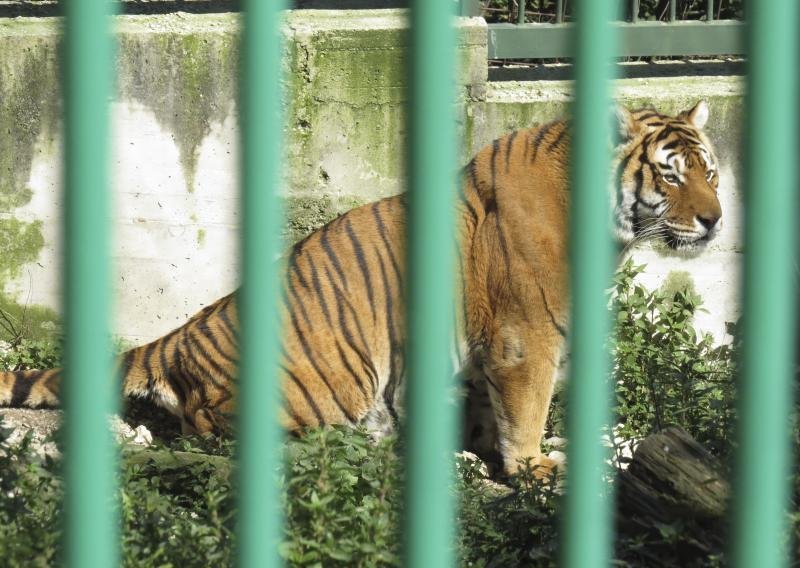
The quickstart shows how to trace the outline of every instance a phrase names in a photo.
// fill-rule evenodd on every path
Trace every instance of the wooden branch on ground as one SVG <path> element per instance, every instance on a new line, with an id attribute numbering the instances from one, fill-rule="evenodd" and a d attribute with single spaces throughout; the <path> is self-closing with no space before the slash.
<path id="1" fill-rule="evenodd" d="M 680 550 L 672 549 L 663 551 L 688 560 L 697 556 L 721 553 L 724 549 L 725 521 L 730 491 L 721 463 L 681 428 L 671 427 L 650 436 L 640 443 L 627 470 L 620 472 L 618 490 L 618 529 L 621 535 L 638 536 L 667 545 L 671 542 L 680 545 Z"/>

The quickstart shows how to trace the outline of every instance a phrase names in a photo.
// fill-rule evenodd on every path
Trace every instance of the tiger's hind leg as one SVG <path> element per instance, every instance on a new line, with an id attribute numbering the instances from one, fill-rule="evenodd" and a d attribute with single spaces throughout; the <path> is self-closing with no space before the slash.
<path id="1" fill-rule="evenodd" d="M 464 417 L 464 423 L 462 445 L 464 449 L 477 455 L 489 468 L 490 473 L 502 469 L 503 460 L 498 448 L 498 428 L 486 378 L 482 371 L 471 365 L 464 373 L 464 383 L 466 390 L 466 398 L 463 405 Z"/>
<path id="2" fill-rule="evenodd" d="M 516 473 L 521 461 L 530 460 L 531 465 L 535 468 L 537 477 L 549 477 L 552 471 L 558 464 L 541 453 L 541 445 L 564 337 L 545 326 L 539 327 L 527 325 L 506 325 L 497 332 L 490 348 L 484 367 L 487 377 L 489 392 L 498 426 L 499 448 L 503 458 L 504 471 L 508 474 Z"/>
<path id="3" fill-rule="evenodd" d="M 233 431 L 232 412 L 233 412 L 232 405 L 223 405 L 219 407 L 213 407 L 206 404 L 190 409 L 186 410 L 181 419 L 181 429 L 183 435 L 197 434 L 201 436 L 213 435 L 220 436 L 227 436 L 231 435 Z"/>
<path id="4" fill-rule="evenodd" d="M 214 388 L 206 384 L 201 388 L 192 390 L 186 398 L 181 419 L 181 430 L 184 435 L 193 434 L 203 435 L 230 436 L 233 432 L 234 394 L 226 388 Z"/>

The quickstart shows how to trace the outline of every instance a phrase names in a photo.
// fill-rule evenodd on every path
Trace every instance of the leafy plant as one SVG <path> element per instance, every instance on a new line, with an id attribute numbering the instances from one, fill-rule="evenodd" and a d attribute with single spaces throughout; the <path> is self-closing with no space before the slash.
<path id="1" fill-rule="evenodd" d="M 33 369 L 45 369 L 59 366 L 62 358 L 62 350 L 60 344 L 45 340 L 31 340 L 23 337 L 18 339 L 15 343 L 10 345 L 7 349 L 0 349 L 0 369 L 13 371 Z"/>
<path id="2" fill-rule="evenodd" d="M 25 566 L 42 567 L 60 564 L 60 512 L 62 508 L 63 488 L 57 464 L 51 460 L 41 463 L 34 456 L 32 445 L 32 436 L 29 431 L 19 444 L 12 447 L 0 447 L 0 557 L 5 566 Z M 5 440 L 9 433 L 0 423 L 0 443 Z"/>
<path id="3" fill-rule="evenodd" d="M 374 444 L 365 431 L 338 428 L 308 431 L 305 437 L 292 441 L 287 447 L 288 470 L 284 482 L 284 505 L 286 513 L 286 538 L 280 552 L 290 566 L 399 566 L 400 542 L 399 529 L 403 498 L 403 490 L 401 461 L 395 450 L 395 438 L 385 438 Z"/>
<path id="4" fill-rule="evenodd" d="M 696 331 L 692 318 L 701 308 L 700 299 L 687 289 L 675 292 L 649 291 L 636 281 L 642 268 L 627 262 L 617 274 L 609 305 L 616 319 L 616 333 L 611 345 L 614 374 L 616 436 L 639 439 L 668 424 L 680 425 L 720 457 L 729 457 L 733 444 L 735 364 L 739 340 L 728 346 L 715 346 L 710 337 Z M 264 472 L 265 478 L 280 474 L 286 525 L 279 551 L 288 566 L 400 566 L 400 529 L 403 510 L 403 470 L 398 439 L 390 437 L 375 443 L 364 430 L 335 427 L 307 431 L 303 437 L 288 439 L 285 446 L 286 466 L 282 472 Z M 129 567 L 232 565 L 236 541 L 236 492 L 230 469 L 216 466 L 235 457 L 236 443 L 228 439 L 187 437 L 153 448 L 158 452 L 190 452 L 200 461 L 178 467 L 141 459 L 137 449 L 122 451 L 118 505 L 122 522 L 122 560 Z M 539 484 L 528 467 L 503 486 L 487 480 L 479 462 L 459 460 L 455 490 L 459 506 L 456 551 L 465 567 L 552 566 L 557 560 L 560 496 L 551 486 Z M 5 434 L 0 427 L 0 557 L 5 565 L 46 566 L 60 563 L 60 514 L 63 492 L 58 461 L 38 458 L 30 436 L 11 449 L 2 445 Z M 659 542 L 633 538 L 618 539 L 616 563 L 621 566 L 652 566 L 652 550 L 679 549 L 689 536 L 678 526 L 664 526 Z M 57 363 L 54 352 L 22 343 L 28 354 L 17 354 L 11 365 L 49 366 Z M 560 388 L 554 399 L 548 427 L 552 434 L 562 435 L 565 409 Z M 795 537 L 800 536 L 800 516 L 796 513 L 800 495 L 800 476 L 794 475 L 794 503 L 790 517 Z M 703 566 L 723 565 L 724 557 L 703 558 Z M 800 447 L 800 429 L 795 428 L 795 448 Z"/>
<path id="5" fill-rule="evenodd" d="M 544 485 L 536 479 L 528 462 L 518 475 L 510 479 L 508 488 L 487 482 L 479 462 L 460 459 L 458 463 L 459 527 L 459 553 L 462 565 L 486 568 L 514 566 L 556 566 L 558 556 L 559 496 L 551 485 Z"/>
<path id="6" fill-rule="evenodd" d="M 702 300 L 689 289 L 670 293 L 648 290 L 634 279 L 644 268 L 629 261 L 616 273 L 611 312 L 616 314 L 616 332 L 612 351 L 618 428 L 614 434 L 626 439 L 640 439 L 669 425 L 680 425 L 715 454 L 724 455 L 730 451 L 735 415 L 735 354 L 732 345 L 715 345 L 712 335 L 698 333 L 693 324 L 693 317 L 700 308 Z"/>

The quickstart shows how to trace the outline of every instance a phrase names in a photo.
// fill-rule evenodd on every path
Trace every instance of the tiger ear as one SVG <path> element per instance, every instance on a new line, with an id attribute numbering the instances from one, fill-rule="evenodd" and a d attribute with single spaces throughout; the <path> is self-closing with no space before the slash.
<path id="1" fill-rule="evenodd" d="M 693 126 L 701 131 L 707 122 L 709 115 L 709 110 L 708 103 L 704 100 L 700 100 L 692 109 L 684 113 L 688 122 Z"/>
<path id="2" fill-rule="evenodd" d="M 623 143 L 633 138 L 639 133 L 640 125 L 631 112 L 626 108 L 618 104 L 614 106 L 614 113 L 618 136 L 618 143 Z"/>

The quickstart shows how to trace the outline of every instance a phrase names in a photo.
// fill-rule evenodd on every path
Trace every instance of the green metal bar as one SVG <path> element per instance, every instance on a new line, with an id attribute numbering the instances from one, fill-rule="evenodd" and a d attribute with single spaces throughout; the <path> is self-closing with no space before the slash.
<path id="1" fill-rule="evenodd" d="M 241 48 L 240 97 L 242 144 L 242 285 L 239 296 L 240 340 L 239 440 L 240 444 L 239 494 L 239 565 L 243 567 L 279 566 L 281 562 L 277 550 L 283 528 L 279 494 L 280 448 L 282 437 L 277 420 L 282 402 L 277 374 L 280 335 L 279 298 L 279 275 L 273 260 L 280 252 L 280 233 L 282 210 L 279 199 L 282 134 L 281 95 L 281 42 L 280 27 L 282 1 L 246 0 L 243 5 L 244 23 Z"/>
<path id="2" fill-rule="evenodd" d="M 444 568 L 455 565 L 453 539 L 455 534 L 454 505 L 451 489 L 456 432 L 456 409 L 452 407 L 453 384 L 450 351 L 453 315 L 454 209 L 456 183 L 455 77 L 455 39 L 451 3 L 446 1 L 414 0 L 411 4 L 408 142 L 409 206 L 408 243 L 408 304 L 407 481 L 405 530 L 407 566 Z"/>
<path id="3" fill-rule="evenodd" d="M 607 180 L 610 157 L 606 149 L 612 136 L 608 117 L 611 68 L 614 34 L 609 24 L 617 12 L 614 3 L 582 0 L 575 5 L 576 27 L 574 57 L 575 81 L 574 126 L 571 150 L 570 266 L 581 268 L 571 270 L 572 309 L 571 356 L 571 374 L 568 385 L 567 437 L 569 441 L 568 452 L 567 487 L 561 552 L 564 566 L 568 568 L 590 568 L 607 566 L 610 558 L 612 522 L 609 489 L 604 479 L 606 452 L 601 442 L 602 429 L 608 424 L 611 395 L 608 382 L 609 360 L 605 347 L 610 326 L 604 290 L 611 284 L 613 261 L 612 244 L 608 226 L 610 216 L 605 182 L 598 184 L 598 180 Z"/>
<path id="4" fill-rule="evenodd" d="M 563 0 L 557 0 L 556 5 L 556 23 L 558 24 L 563 23 L 564 19 L 564 11 Z"/>
<path id="5" fill-rule="evenodd" d="M 66 494 L 65 542 L 66 564 L 76 568 L 116 566 L 118 559 L 118 521 L 114 506 L 116 455 L 108 424 L 108 416 L 116 407 L 116 394 L 108 328 L 109 294 L 108 216 L 109 206 L 108 100 L 111 92 L 113 50 L 108 21 L 110 3 L 93 0 L 70 0 L 63 3 L 64 23 L 65 199 L 64 305 L 65 309 L 65 377 L 63 382 L 65 410 L 65 470 Z"/>
<path id="6" fill-rule="evenodd" d="M 760 2 L 748 7 L 748 101 L 746 137 L 747 159 L 745 207 L 744 332 L 743 375 L 739 390 L 739 448 L 734 510 L 733 557 L 736 566 L 766 568 L 787 566 L 786 545 L 789 540 L 786 511 L 789 502 L 790 444 L 790 418 L 794 383 L 792 363 L 794 318 L 798 315 L 792 289 L 796 240 L 794 217 L 798 209 L 798 180 L 796 172 L 798 151 L 797 73 L 786 73 L 798 68 L 798 3 L 794 0 L 776 0 L 770 3 Z"/>
<path id="7" fill-rule="evenodd" d="M 616 31 L 617 39 L 614 56 L 724 55 L 743 54 L 745 50 L 743 22 L 728 20 L 716 20 L 712 22 L 698 21 L 678 21 L 673 23 L 642 21 L 637 23 L 623 22 L 614 22 L 611 27 Z M 489 24 L 488 29 L 488 59 L 539 58 L 559 58 L 568 57 L 571 51 L 572 24 Z"/>
<path id="8" fill-rule="evenodd" d="M 676 1 L 674 0 L 669 0 L 669 21 L 671 22 L 675 22 L 676 20 Z"/>
<path id="9" fill-rule="evenodd" d="M 517 24 L 525 24 L 525 0 L 518 0 L 518 5 Z"/>
<path id="10" fill-rule="evenodd" d="M 631 23 L 637 23 L 639 18 L 639 0 L 631 0 Z"/>
<path id="11" fill-rule="evenodd" d="M 714 4 L 713 0 L 707 0 L 707 21 L 710 22 L 714 20 L 714 15 L 713 11 L 714 7 Z"/>

